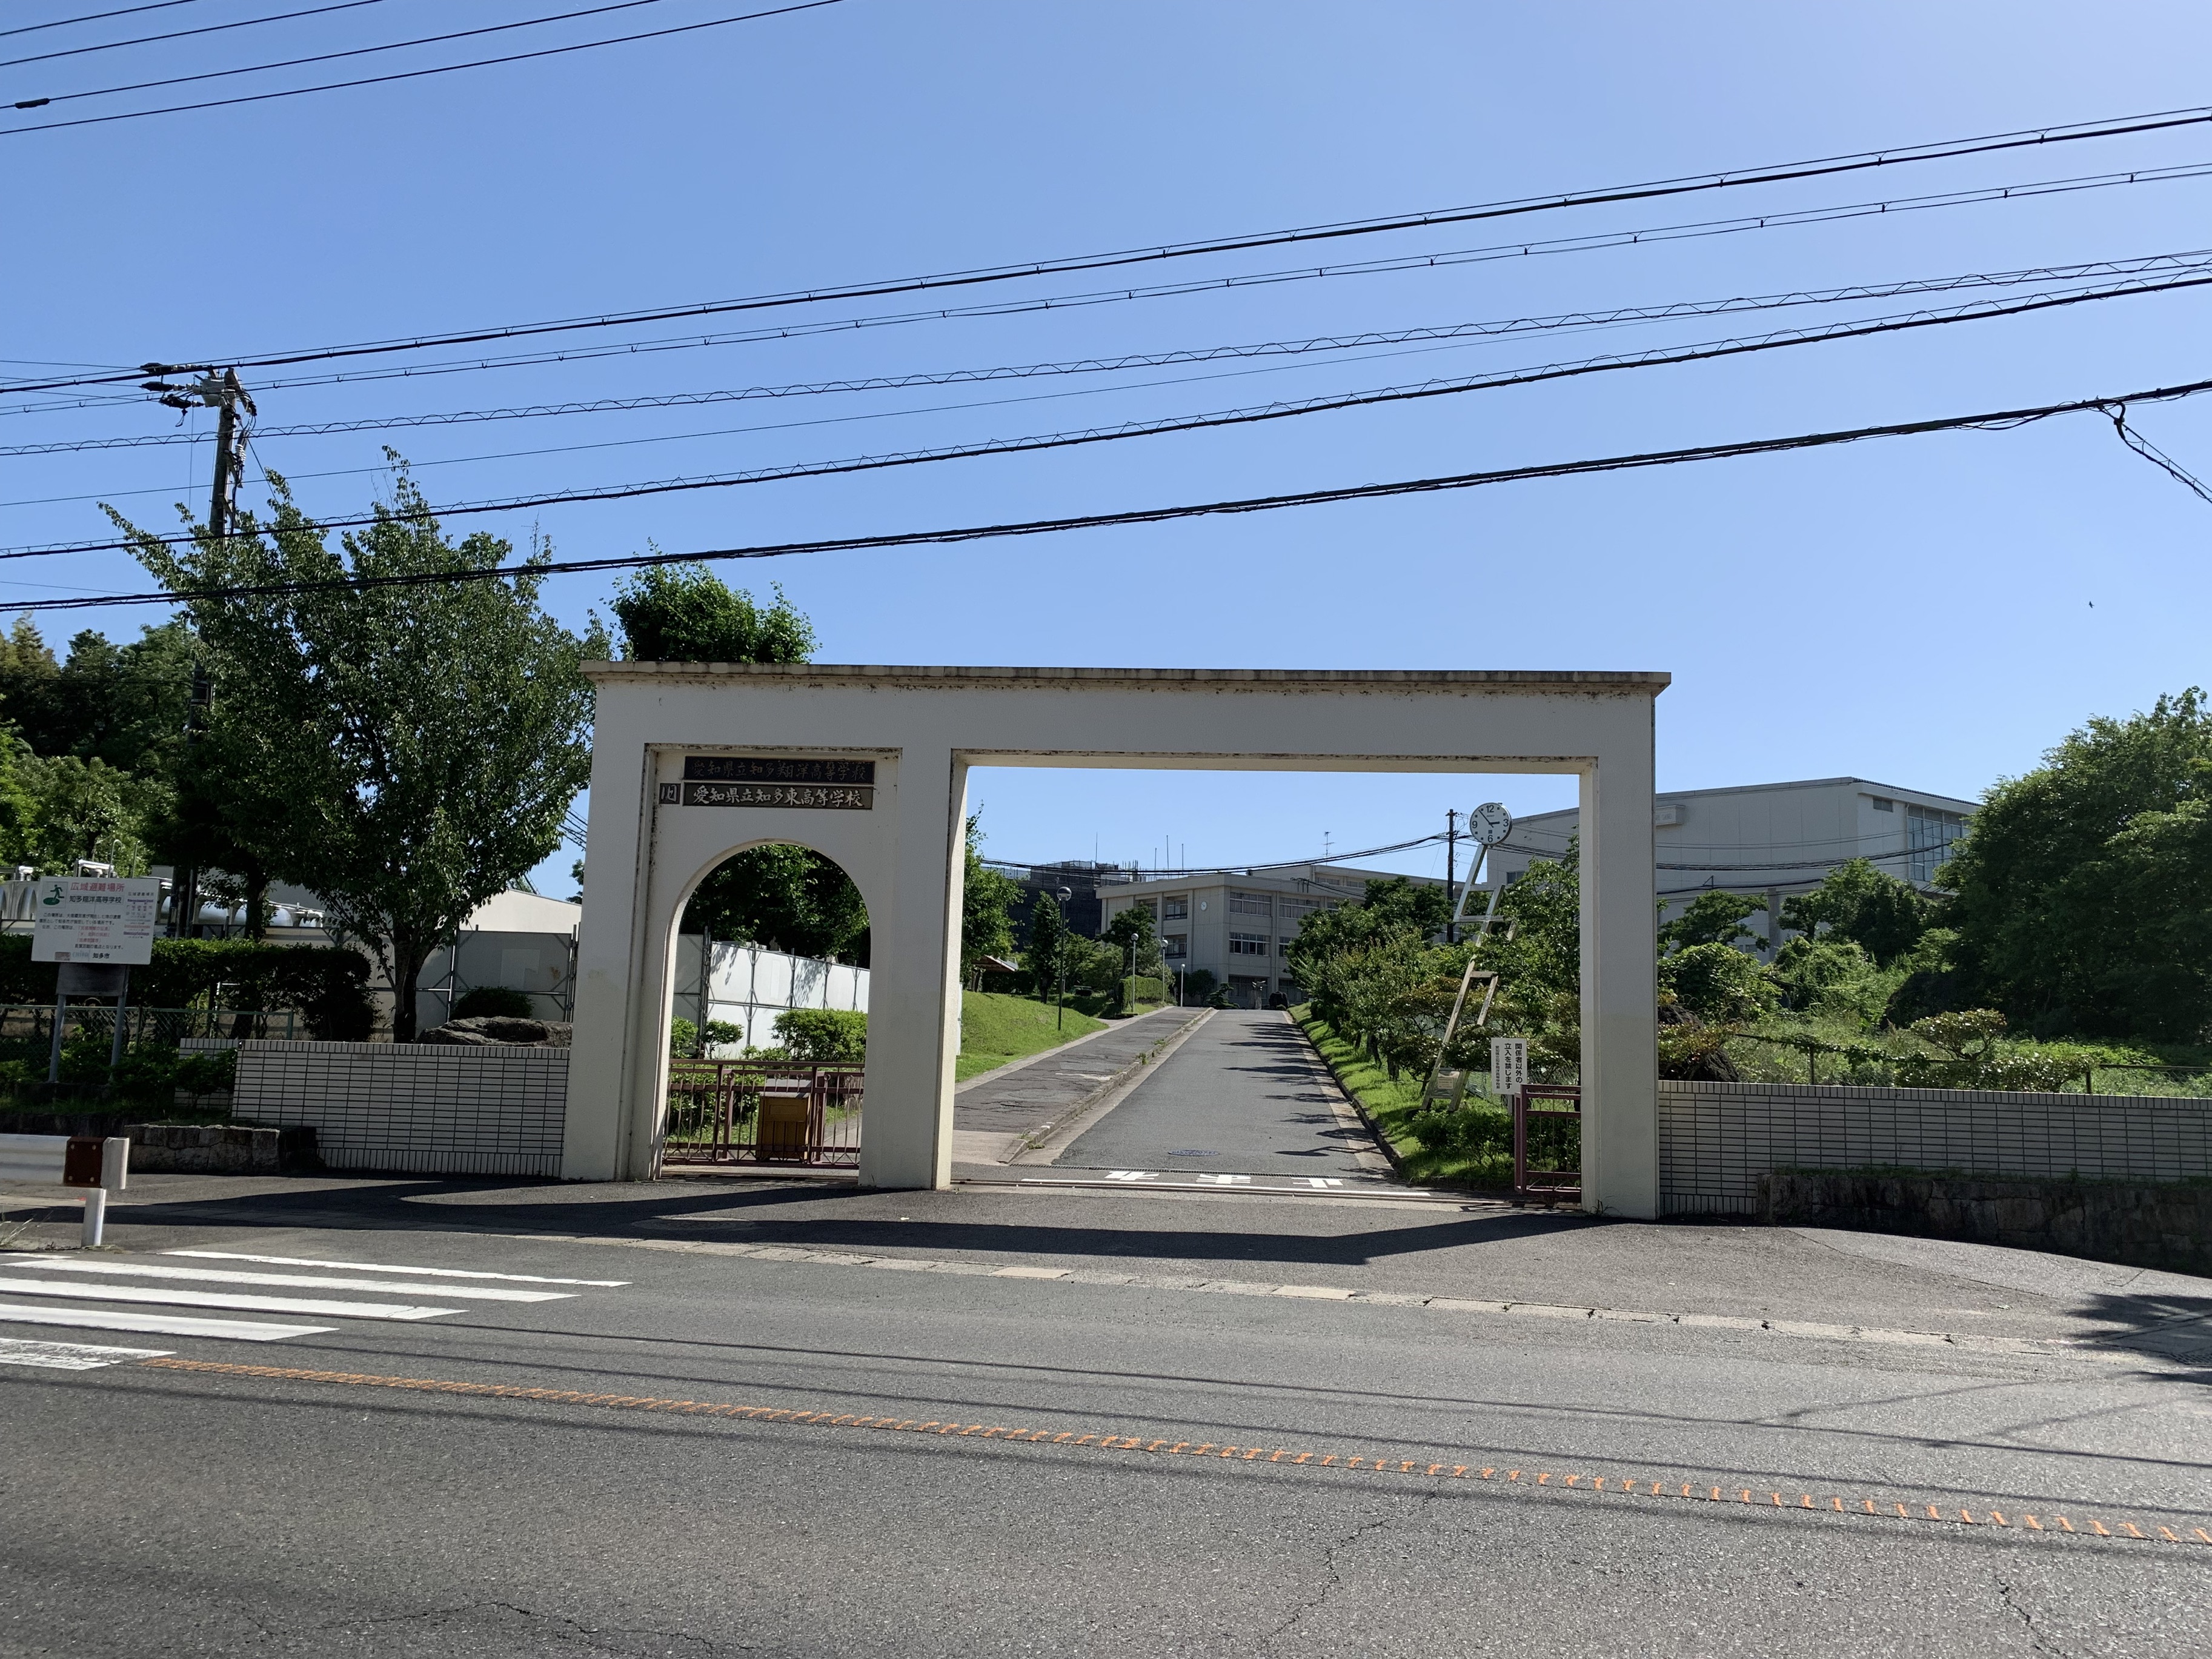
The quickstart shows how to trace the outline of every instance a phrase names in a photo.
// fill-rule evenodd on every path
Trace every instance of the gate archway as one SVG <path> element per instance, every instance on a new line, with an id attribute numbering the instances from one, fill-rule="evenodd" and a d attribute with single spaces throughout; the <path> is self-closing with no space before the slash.
<path id="1" fill-rule="evenodd" d="M 958 1009 L 957 957 L 967 773 L 970 765 L 1328 771 L 1550 772 L 1580 779 L 1584 1207 L 1635 1217 L 1657 1213 L 1653 761 L 1654 700 L 1669 681 L 1665 673 L 1509 671 L 1317 671 L 880 667 L 624 662 L 589 666 L 599 693 L 589 827 L 594 878 L 584 900 L 563 1175 L 574 1179 L 636 1179 L 653 1170 L 665 1096 L 672 947 L 683 902 L 705 873 L 736 849 L 768 842 L 793 842 L 832 857 L 859 884 L 871 916 L 872 975 L 861 1182 L 890 1189 L 950 1185 Z"/>

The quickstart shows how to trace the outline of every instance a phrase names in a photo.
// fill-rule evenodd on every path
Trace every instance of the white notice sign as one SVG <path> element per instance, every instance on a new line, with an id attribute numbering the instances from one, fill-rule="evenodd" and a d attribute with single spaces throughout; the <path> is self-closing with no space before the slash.
<path id="1" fill-rule="evenodd" d="M 1491 1042 L 1492 1092 L 1498 1097 L 1509 1100 L 1528 1085 L 1528 1041 L 1525 1038 L 1493 1038 Z"/>
<path id="2" fill-rule="evenodd" d="M 35 920 L 32 958 L 36 962 L 143 964 L 149 963 L 161 888 L 159 878 L 49 877 L 37 882 L 33 906 Z"/>

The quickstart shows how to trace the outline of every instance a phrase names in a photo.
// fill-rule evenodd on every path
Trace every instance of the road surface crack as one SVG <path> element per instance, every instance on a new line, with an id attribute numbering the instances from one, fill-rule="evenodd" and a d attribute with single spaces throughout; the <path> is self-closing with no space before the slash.
<path id="1" fill-rule="evenodd" d="M 2036 1626 L 2033 1613 L 2014 1599 L 2012 1585 L 2002 1579 L 1994 1580 L 2002 1607 L 2018 1616 L 2035 1652 L 2059 1656 L 2061 1659 L 2065 1659 L 2064 1650 L 2051 1644 Z"/>

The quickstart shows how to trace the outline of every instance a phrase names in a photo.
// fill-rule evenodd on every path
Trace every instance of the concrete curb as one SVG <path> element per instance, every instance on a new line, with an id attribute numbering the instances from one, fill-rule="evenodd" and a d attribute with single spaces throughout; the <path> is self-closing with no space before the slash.
<path id="1" fill-rule="evenodd" d="M 1102 1029 L 976 1075 L 956 1085 L 956 1096 L 988 1082 L 998 1080 L 1048 1058 L 1064 1054 L 1123 1029 L 1132 1021 L 1108 1024 Z M 1133 1018 L 1139 1019 L 1151 1017 L 1140 1015 Z"/>
<path id="2" fill-rule="evenodd" d="M 1337 1071 L 1333 1060 L 1320 1048 L 1304 1025 L 1292 1016 L 1291 1024 L 1306 1042 L 1314 1058 L 1357 1116 L 1389 1164 L 1393 1171 L 1410 1185 L 1417 1184 L 1406 1176 L 1403 1159 L 1390 1139 L 1352 1087 Z"/>
<path id="3" fill-rule="evenodd" d="M 1053 1120 L 1024 1135 L 1018 1149 L 1006 1162 L 1006 1166 L 1049 1164 L 1090 1125 L 1094 1109 L 1112 1098 L 1109 1111 L 1150 1073 L 1151 1066 L 1167 1057 L 1216 1012 L 1203 1009 L 1097 1086 Z"/>

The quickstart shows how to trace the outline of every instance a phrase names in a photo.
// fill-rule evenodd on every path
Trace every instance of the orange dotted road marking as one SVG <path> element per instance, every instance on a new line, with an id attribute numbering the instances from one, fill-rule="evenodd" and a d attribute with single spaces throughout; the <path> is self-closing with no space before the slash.
<path id="1" fill-rule="evenodd" d="M 872 1428 L 1009 1443 L 1065 1445 L 1150 1455 L 1206 1456 L 1245 1462 L 1261 1460 L 1310 1471 L 1335 1468 L 1375 1474 L 1460 1479 L 1471 1467 L 1406 1459 L 1226 1446 L 1154 1438 L 916 1419 L 532 1387 L 221 1363 L 160 1357 L 140 1362 L 149 1368 L 185 1372 L 374 1388 L 615 1409 L 669 1412 L 811 1427 Z M 2172 1527 L 2154 1522 L 2156 1538 L 2125 1519 L 2118 1533 L 2090 1516 L 2086 1534 L 2110 1540 L 2186 1544 L 2191 1540 Z M 1555 1486 L 1551 1470 L 1536 1472 L 1532 1487 L 1551 1492 L 1606 1490 L 1606 1477 L 1577 1472 L 1564 1474 Z M 1990 1509 L 1985 1523 L 1961 1507 L 1954 1523 L 1934 1504 L 1926 1504 L 1925 1520 L 1945 1525 L 1984 1525 L 2016 1531 L 2002 1512 Z M 1821 1512 L 1814 1494 L 1803 1493 L 1793 1507 L 1777 1492 L 1769 1492 L 1770 1507 L 1789 1513 Z M 2051 1530 L 2037 1515 L 2022 1512 L 2019 1527 L 2039 1534 Z M 2063 1535 L 2081 1532 L 2065 1515 L 2053 1515 L 2049 1521 Z M 2196 1525 L 2188 1531 L 2202 1545 L 2212 1547 L 2212 1530 Z M 1616 1483 L 1622 1495 L 1636 1495 L 1638 1479 L 1623 1476 Z M 1892 1502 L 1897 1519 L 1918 1523 L 1903 1502 Z M 1848 1514 L 1843 1496 L 1831 1495 L 1827 1512 Z M 1649 1497 L 1667 1499 L 1665 1485 L 1656 1479 L 1649 1482 Z M 1719 1502 L 1723 1489 L 1716 1484 L 1704 1487 L 1705 1501 Z M 1699 1488 L 1686 1481 L 1678 1486 L 1680 1498 L 1694 1499 Z M 1863 1513 L 1881 1518 L 1875 1500 L 1859 1499 Z M 1522 1469 L 1505 1470 L 1508 1484 L 1522 1484 Z M 1479 1478 L 1490 1480 L 1499 1470 L 1491 1465 L 1480 1469 Z M 1740 1488 L 1739 1504 L 1752 1504 L 1753 1489 Z"/>

